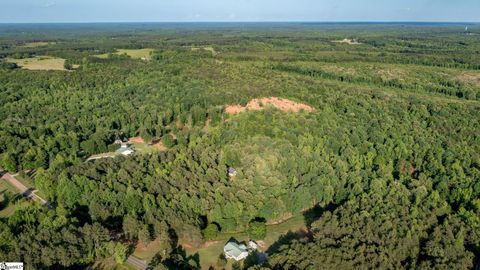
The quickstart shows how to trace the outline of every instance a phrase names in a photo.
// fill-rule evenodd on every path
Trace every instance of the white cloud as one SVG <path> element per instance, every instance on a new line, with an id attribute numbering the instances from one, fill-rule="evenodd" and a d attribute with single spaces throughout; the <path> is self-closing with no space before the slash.
<path id="1" fill-rule="evenodd" d="M 48 8 L 52 7 L 56 5 L 56 2 L 54 1 L 50 1 L 46 2 L 43 6 L 44 8 Z"/>

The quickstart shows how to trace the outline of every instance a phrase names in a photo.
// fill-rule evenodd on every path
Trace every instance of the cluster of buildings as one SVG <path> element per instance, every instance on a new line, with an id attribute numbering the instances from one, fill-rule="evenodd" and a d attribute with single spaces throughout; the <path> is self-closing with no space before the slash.
<path id="1" fill-rule="evenodd" d="M 251 240 L 247 243 L 249 244 L 247 245 L 243 243 L 240 243 L 233 239 L 232 238 L 224 247 L 224 253 L 226 258 L 229 259 L 233 259 L 237 261 L 243 260 L 244 259 L 252 252 L 256 251 L 258 247 L 257 243 Z"/>

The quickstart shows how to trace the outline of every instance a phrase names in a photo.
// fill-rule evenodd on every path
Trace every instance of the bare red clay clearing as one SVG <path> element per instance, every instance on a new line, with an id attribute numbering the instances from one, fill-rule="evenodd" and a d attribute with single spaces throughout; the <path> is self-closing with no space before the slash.
<path id="1" fill-rule="evenodd" d="M 271 106 L 285 112 L 298 112 L 302 110 L 309 112 L 316 111 L 313 107 L 305 104 L 299 103 L 286 99 L 274 97 L 265 98 L 265 97 L 260 99 L 253 99 L 249 102 L 248 102 L 246 106 L 236 105 L 230 105 L 226 106 L 225 111 L 228 114 L 237 114 L 243 112 L 247 110 L 262 110 Z"/>

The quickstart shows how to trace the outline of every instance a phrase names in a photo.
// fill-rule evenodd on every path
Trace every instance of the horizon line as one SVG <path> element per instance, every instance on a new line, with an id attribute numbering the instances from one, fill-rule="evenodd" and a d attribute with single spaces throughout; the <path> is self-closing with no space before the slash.
<path id="1" fill-rule="evenodd" d="M 234 21 L 227 21 L 229 20 L 221 21 L 223 20 L 215 21 L 190 21 L 186 20 L 184 21 L 178 20 L 180 21 L 87 21 L 83 22 L 79 21 L 62 21 L 54 22 L 56 21 L 46 22 L 0 22 L 0 26 L 2 24 L 110 24 L 117 23 L 121 24 L 125 23 L 126 24 L 130 23 L 134 24 L 143 23 L 149 24 L 162 23 L 419 23 L 426 24 L 430 23 L 459 24 L 480 24 L 480 21 L 443 21 L 403 20 L 374 20 L 370 21 L 366 20 L 317 20 L 283 20 L 285 21 L 277 20 L 266 21 L 256 20 Z"/>

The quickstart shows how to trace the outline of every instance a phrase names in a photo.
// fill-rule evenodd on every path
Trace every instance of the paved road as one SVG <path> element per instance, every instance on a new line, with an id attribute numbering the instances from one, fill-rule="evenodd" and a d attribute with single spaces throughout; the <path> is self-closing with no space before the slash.
<path id="1" fill-rule="evenodd" d="M 5 172 L 0 169 L 0 173 L 1 179 L 3 179 L 7 181 L 12 185 L 18 189 L 23 195 L 36 201 L 38 201 L 48 208 L 52 208 L 52 207 L 48 201 L 42 198 L 35 193 L 38 191 L 29 188 L 15 178 L 15 176 Z"/>
<path id="2" fill-rule="evenodd" d="M 146 270 L 148 266 L 145 262 L 133 256 L 130 256 L 127 260 L 127 262 L 134 266 L 135 266 L 135 268 L 142 270 Z"/>

